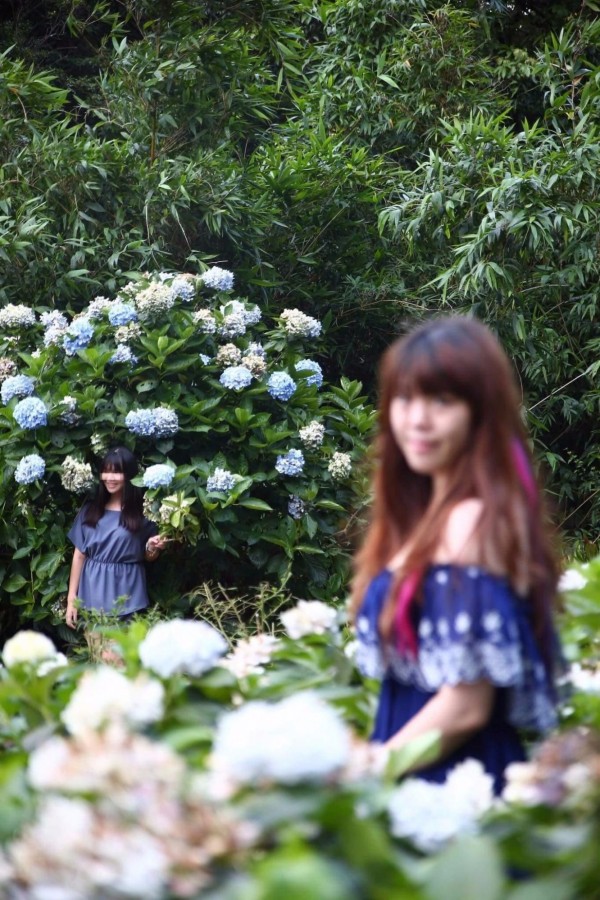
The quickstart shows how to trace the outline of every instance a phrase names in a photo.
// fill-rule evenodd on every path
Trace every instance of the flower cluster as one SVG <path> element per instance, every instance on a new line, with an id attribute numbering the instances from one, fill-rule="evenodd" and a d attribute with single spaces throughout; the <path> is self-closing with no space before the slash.
<path id="1" fill-rule="evenodd" d="M 270 395 L 274 398 L 285 402 L 289 400 L 294 393 L 297 386 L 294 380 L 284 371 L 277 371 L 270 376 L 267 382 L 267 389 Z"/>
<path id="2" fill-rule="evenodd" d="M 142 331 L 139 322 L 132 322 L 126 325 L 117 327 L 115 331 L 115 341 L 119 344 L 125 344 L 137 340 L 141 337 Z"/>
<path id="3" fill-rule="evenodd" d="M 337 713 L 313 692 L 299 692 L 277 703 L 270 704 L 262 701 L 254 701 L 222 716 L 217 727 L 213 751 L 213 767 L 222 776 L 228 775 L 234 783 L 255 785 L 270 781 L 286 784 L 295 784 L 307 781 L 323 781 L 338 773 L 347 763 L 350 752 L 349 732 Z"/>
<path id="4" fill-rule="evenodd" d="M 172 308 L 175 302 L 175 296 L 172 290 L 168 285 L 158 282 L 153 282 L 135 295 L 135 304 L 141 317 L 149 320 L 157 318 L 163 315 Z"/>
<path id="5" fill-rule="evenodd" d="M 295 365 L 295 370 L 305 377 L 306 383 L 308 385 L 316 385 L 318 389 L 322 386 L 323 380 L 323 376 L 321 366 L 315 361 L 307 359 L 299 360 Z M 310 372 L 310 375 L 304 375 L 305 372 Z"/>
<path id="6" fill-rule="evenodd" d="M 37 454 L 31 454 L 21 458 L 16 468 L 14 477 L 18 484 L 30 484 L 37 480 L 42 478 L 45 472 L 45 461 Z"/>
<path id="7" fill-rule="evenodd" d="M 219 467 L 217 467 L 212 475 L 208 477 L 206 486 L 209 493 L 218 492 L 226 493 L 233 489 L 233 488 L 240 478 L 239 475 L 233 474 L 229 471 Z"/>
<path id="8" fill-rule="evenodd" d="M 243 315 L 236 313 L 230 313 L 232 314 L 225 315 L 218 330 L 220 335 L 224 337 L 236 337 L 243 336 L 246 331 L 246 324 Z"/>
<path id="9" fill-rule="evenodd" d="M 575 690 L 583 693 L 600 694 L 600 666 L 590 667 L 584 667 L 575 662 L 570 668 L 569 673 L 569 680 Z"/>
<path id="10" fill-rule="evenodd" d="M 199 276 L 199 280 L 207 287 L 224 291 L 232 289 L 234 282 L 234 275 L 229 271 L 221 268 L 217 266 L 213 266 Z"/>
<path id="11" fill-rule="evenodd" d="M 209 805 L 196 787 L 187 783 L 184 763 L 167 745 L 130 732 L 116 723 L 101 732 L 89 732 L 75 738 L 52 737 L 30 754 L 29 781 L 43 795 L 36 819 L 9 848 L 7 859 L 9 896 L 45 897 L 102 900 L 110 896 L 140 900 L 158 900 L 163 897 L 198 897 L 209 886 L 211 869 L 221 856 L 229 855 L 249 845 L 256 830 Z"/>
<path id="12" fill-rule="evenodd" d="M 285 309 L 282 313 L 280 318 L 284 325 L 285 331 L 291 336 L 316 337 L 320 335 L 322 328 L 321 323 L 316 319 L 303 313 L 297 309 Z"/>
<path id="13" fill-rule="evenodd" d="M 240 349 L 232 343 L 227 343 L 219 347 L 215 359 L 216 365 L 233 366 L 239 364 L 242 358 L 242 354 Z"/>
<path id="14" fill-rule="evenodd" d="M 313 420 L 306 426 L 299 430 L 299 436 L 302 443 L 310 449 L 318 449 L 323 443 L 325 431 L 324 425 L 315 420 Z"/>
<path id="15" fill-rule="evenodd" d="M 34 392 L 34 380 L 28 376 L 22 375 L 14 375 L 6 378 L 3 382 L 0 391 L 2 402 L 6 405 L 15 397 L 28 397 Z"/>
<path id="16" fill-rule="evenodd" d="M 24 305 L 17 305 L 9 303 L 0 309 L 0 328 L 26 328 L 35 325 L 36 321 L 36 316 L 34 310 Z"/>
<path id="17" fill-rule="evenodd" d="M 241 365 L 248 369 L 255 378 L 260 378 L 265 374 L 267 367 L 264 357 L 258 354 L 246 353 L 241 360 Z"/>
<path id="18" fill-rule="evenodd" d="M 250 385 L 252 380 L 252 375 L 250 371 L 243 366 L 231 366 L 224 370 L 219 379 L 220 383 L 226 388 L 231 390 L 240 391 Z"/>
<path id="19" fill-rule="evenodd" d="M 306 511 L 305 504 L 301 498 L 296 495 L 291 495 L 288 502 L 288 514 L 295 519 L 301 519 L 304 515 Z"/>
<path id="20" fill-rule="evenodd" d="M 571 568 L 565 571 L 561 576 L 558 583 L 558 590 L 561 592 L 577 591 L 582 589 L 587 585 L 587 580 L 583 573 L 577 569 Z"/>
<path id="21" fill-rule="evenodd" d="M 185 274 L 176 276 L 171 283 L 171 289 L 174 297 L 178 297 L 185 302 L 190 302 L 194 298 L 196 291 L 194 281 L 194 276 Z"/>
<path id="22" fill-rule="evenodd" d="M 42 314 L 41 321 L 45 328 L 43 340 L 46 347 L 61 344 L 64 336 L 68 328 L 68 321 L 65 315 L 56 309 Z"/>
<path id="23" fill-rule="evenodd" d="M 551 736 L 535 752 L 530 762 L 510 764 L 505 771 L 506 785 L 502 796 L 506 803 L 527 806 L 545 805 L 553 807 L 584 808 L 593 803 L 600 784 L 600 736 L 592 729 L 581 727 Z"/>
<path id="24" fill-rule="evenodd" d="M 297 476 L 302 473 L 304 466 L 304 457 L 302 451 L 291 449 L 287 454 L 278 456 L 276 461 L 275 470 L 281 474 L 291 476 Z"/>
<path id="25" fill-rule="evenodd" d="M 217 329 L 217 323 L 215 317 L 209 310 L 202 309 L 194 312 L 194 320 L 204 334 L 214 334 Z"/>
<path id="26" fill-rule="evenodd" d="M 208 365 L 212 362 L 212 358 L 206 354 L 200 353 L 199 358 L 202 364 L 204 365 Z"/>
<path id="27" fill-rule="evenodd" d="M 51 640 L 39 632 L 24 630 L 17 633 L 4 644 L 2 655 L 4 664 L 8 669 L 18 665 L 36 665 L 43 661 L 54 657 L 58 651 Z"/>
<path id="28" fill-rule="evenodd" d="M 160 719 L 163 713 L 164 699 L 164 689 L 161 683 L 143 674 L 132 680 L 110 666 L 102 666 L 94 670 L 89 670 L 84 674 L 61 715 L 61 719 L 70 733 L 76 736 L 91 730 L 96 730 L 113 721 L 120 720 L 125 722 L 129 725 L 142 727 Z"/>
<path id="29" fill-rule="evenodd" d="M 85 312 L 86 317 L 90 319 L 97 319 L 102 317 L 105 311 L 109 309 L 113 304 L 111 300 L 103 296 L 99 296 L 90 302 Z"/>
<path id="30" fill-rule="evenodd" d="M 63 335 L 62 342 L 65 353 L 70 356 L 84 349 L 89 345 L 94 333 L 93 327 L 90 321 L 84 316 L 74 320 Z"/>
<path id="31" fill-rule="evenodd" d="M 61 482 L 64 488 L 69 491 L 75 493 L 83 493 L 90 489 L 94 483 L 94 476 L 91 467 L 88 463 L 84 463 L 68 455 L 63 461 L 61 467 Z"/>
<path id="32" fill-rule="evenodd" d="M 45 404 L 39 398 L 31 397 L 27 397 L 17 403 L 13 411 L 14 418 L 19 426 L 24 429 L 30 430 L 47 425 L 47 410 Z"/>
<path id="33" fill-rule="evenodd" d="M 2 383 L 8 378 L 16 374 L 17 370 L 17 366 L 14 361 L 7 357 L 0 357 L 0 383 Z"/>
<path id="34" fill-rule="evenodd" d="M 112 364 L 123 363 L 134 365 L 138 360 L 137 356 L 132 351 L 130 347 L 126 344 L 118 344 L 115 351 L 110 358 L 109 362 Z"/>
<path id="35" fill-rule="evenodd" d="M 177 674 L 199 676 L 215 666 L 220 658 L 227 650 L 227 643 L 220 633 L 206 622 L 191 620 L 175 619 L 162 622 L 151 628 L 139 647 L 140 660 L 144 666 L 164 678 Z"/>
<path id="36" fill-rule="evenodd" d="M 77 402 L 75 398 L 67 394 L 60 402 L 60 405 L 65 408 L 59 414 L 60 421 L 68 425 L 76 424 L 80 417 L 78 415 L 75 411 L 76 410 Z"/>
<path id="37" fill-rule="evenodd" d="M 248 308 L 240 300 L 233 300 L 221 307 L 221 311 L 225 316 L 233 314 L 241 317 L 245 326 L 248 327 L 255 325 L 261 320 L 262 315 L 258 306 L 254 305 Z"/>
<path id="38" fill-rule="evenodd" d="M 493 807 L 493 778 L 486 774 L 481 763 L 472 759 L 468 759 L 451 770 L 443 784 L 431 783 L 417 779 L 407 779 L 392 793 L 388 808 L 392 832 L 395 836 L 408 839 L 424 852 L 434 852 L 439 850 L 450 840 L 459 834 L 476 832 L 480 817 Z"/>
<path id="39" fill-rule="evenodd" d="M 300 600 L 297 606 L 281 614 L 280 619 L 289 637 L 295 640 L 311 634 L 323 634 L 335 626 L 337 618 L 337 610 L 320 601 L 312 601 Z"/>
<path id="40" fill-rule="evenodd" d="M 137 312 L 134 306 L 128 303 L 116 302 L 110 305 L 108 313 L 108 318 L 111 325 L 116 326 L 124 326 L 137 321 L 138 317 Z"/>
<path id="41" fill-rule="evenodd" d="M 335 452 L 332 457 L 328 465 L 328 470 L 334 480 L 341 480 L 348 477 L 350 475 L 352 466 L 350 454 L 338 452 Z"/>
<path id="42" fill-rule="evenodd" d="M 131 432 L 139 436 L 160 438 L 170 436 L 176 433 L 179 427 L 177 414 L 173 410 L 163 407 L 153 409 L 143 410 L 133 410 L 128 413 L 125 419 L 125 425 Z"/>
<path id="43" fill-rule="evenodd" d="M 168 487 L 171 483 L 174 477 L 175 471 L 171 466 L 163 464 L 157 464 L 147 468 L 144 473 L 143 477 L 143 481 L 145 488 L 154 489 L 162 487 Z"/>
<path id="44" fill-rule="evenodd" d="M 239 679 L 262 673 L 266 664 L 270 661 L 273 653 L 279 646 L 279 642 L 274 636 L 266 634 L 259 634 L 241 640 L 236 644 L 235 649 L 220 661 L 220 666 L 229 670 L 235 677 Z"/>

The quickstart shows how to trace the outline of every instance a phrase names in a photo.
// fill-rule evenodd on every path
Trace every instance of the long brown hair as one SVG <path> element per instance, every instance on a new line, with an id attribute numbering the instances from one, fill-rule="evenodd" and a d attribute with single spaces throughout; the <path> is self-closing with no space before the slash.
<path id="1" fill-rule="evenodd" d="M 99 468 L 100 475 L 107 472 L 123 473 L 124 477 L 122 506 L 119 523 L 130 531 L 134 533 L 140 530 L 144 521 L 143 510 L 143 490 L 130 482 L 137 476 L 139 468 L 137 461 L 133 454 L 126 447 L 116 447 L 109 450 L 101 461 Z M 110 497 L 109 493 L 101 479 L 100 481 L 95 496 L 87 505 L 84 517 L 85 523 L 95 527 L 104 514 L 106 505 Z"/>
<path id="2" fill-rule="evenodd" d="M 478 321 L 453 315 L 428 322 L 392 344 L 384 354 L 380 368 L 379 432 L 374 447 L 373 503 L 370 525 L 364 542 L 355 559 L 352 605 L 354 614 L 360 607 L 368 581 L 404 546 L 410 548 L 382 612 L 379 631 L 389 640 L 393 626 L 399 582 L 412 573 L 422 572 L 431 564 L 453 506 L 468 498 L 480 498 L 483 508 L 477 531 L 482 567 L 501 566 L 514 586 L 526 583 L 536 631 L 543 647 L 550 623 L 549 605 L 555 591 L 557 568 L 540 492 L 535 485 L 533 470 L 520 413 L 520 400 L 509 360 L 490 331 Z M 445 498 L 433 506 L 431 477 L 410 470 L 390 428 L 389 408 L 394 396 L 415 394 L 452 394 L 467 402 L 471 412 L 471 432 L 468 447 L 457 462 Z"/>

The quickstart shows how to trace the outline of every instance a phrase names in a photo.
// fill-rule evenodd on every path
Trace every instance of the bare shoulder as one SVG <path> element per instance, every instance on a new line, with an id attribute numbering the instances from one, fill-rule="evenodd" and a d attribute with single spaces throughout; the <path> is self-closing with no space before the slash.
<path id="1" fill-rule="evenodd" d="M 440 546 L 436 555 L 436 562 L 452 562 L 466 564 L 477 564 L 481 561 L 482 555 L 481 541 L 478 537 L 478 527 L 483 511 L 483 502 L 477 498 L 470 498 L 457 503 L 450 512 L 443 532 Z"/>

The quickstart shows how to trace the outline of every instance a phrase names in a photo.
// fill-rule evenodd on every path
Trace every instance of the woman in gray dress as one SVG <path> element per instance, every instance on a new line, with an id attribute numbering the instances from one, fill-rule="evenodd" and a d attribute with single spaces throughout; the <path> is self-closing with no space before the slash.
<path id="1" fill-rule="evenodd" d="M 124 447 L 116 447 L 107 453 L 100 466 L 100 481 L 95 498 L 84 504 L 67 536 L 75 546 L 70 576 L 67 599 L 66 624 L 74 629 L 77 621 L 77 598 L 82 607 L 124 617 L 148 607 L 148 600 L 144 562 L 156 560 L 166 542 L 157 535 L 156 525 L 143 516 L 143 491 L 130 482 L 138 474 L 138 464 L 132 453 Z"/>

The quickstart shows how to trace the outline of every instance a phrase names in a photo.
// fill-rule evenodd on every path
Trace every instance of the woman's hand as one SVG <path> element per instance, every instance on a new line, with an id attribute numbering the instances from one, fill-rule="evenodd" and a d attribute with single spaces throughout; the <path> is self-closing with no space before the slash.
<path id="1" fill-rule="evenodd" d="M 170 540 L 159 535 L 154 535 L 147 540 L 145 547 L 146 557 L 150 559 L 156 558 L 161 551 L 162 551 L 169 541 Z"/>
<path id="2" fill-rule="evenodd" d="M 78 612 L 77 607 L 74 600 L 67 599 L 67 607 L 65 617 L 66 625 L 71 628 L 75 628 L 77 623 Z"/>

